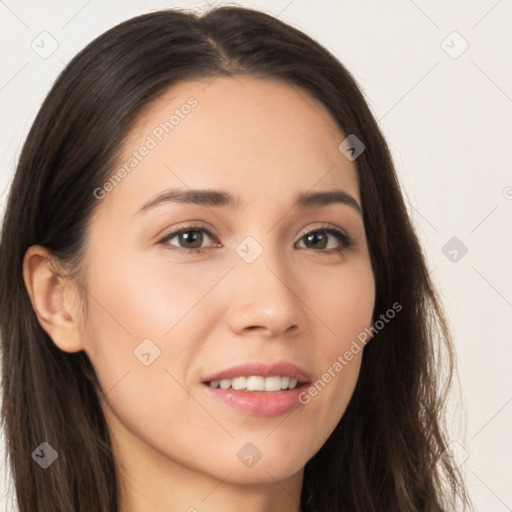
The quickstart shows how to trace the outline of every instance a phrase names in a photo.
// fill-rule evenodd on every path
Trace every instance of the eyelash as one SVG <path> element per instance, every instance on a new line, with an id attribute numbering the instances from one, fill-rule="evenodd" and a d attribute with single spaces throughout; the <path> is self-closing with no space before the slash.
<path id="1" fill-rule="evenodd" d="M 338 249 L 334 249 L 313 251 L 323 253 L 327 255 L 341 255 L 355 243 L 352 238 L 342 231 L 328 226 L 321 226 L 319 227 L 307 232 L 303 233 L 299 239 L 299 241 L 308 235 L 321 232 L 330 234 L 336 237 L 341 242 L 342 247 Z M 164 245 L 171 239 L 178 235 L 188 232 L 197 231 L 206 233 L 209 237 L 218 242 L 217 237 L 208 229 L 204 227 L 191 225 L 192 226 L 181 226 L 175 231 L 165 236 L 157 243 Z M 168 246 L 167 248 L 178 253 L 201 253 L 205 252 L 205 249 L 186 249 Z"/>

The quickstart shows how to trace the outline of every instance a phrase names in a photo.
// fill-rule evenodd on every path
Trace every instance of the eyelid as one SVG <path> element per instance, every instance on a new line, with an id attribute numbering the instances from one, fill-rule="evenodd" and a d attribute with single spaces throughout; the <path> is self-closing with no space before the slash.
<path id="1" fill-rule="evenodd" d="M 298 241 L 307 234 L 318 231 L 327 231 L 332 230 L 341 233 L 348 238 L 350 238 L 349 234 L 343 229 L 335 225 L 328 223 L 321 223 L 321 225 L 317 227 L 311 228 L 305 228 L 300 232 L 299 236 Z"/>

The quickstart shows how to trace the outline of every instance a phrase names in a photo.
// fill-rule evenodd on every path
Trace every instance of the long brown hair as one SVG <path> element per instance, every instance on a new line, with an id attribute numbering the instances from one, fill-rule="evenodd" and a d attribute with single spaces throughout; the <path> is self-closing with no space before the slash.
<path id="1" fill-rule="evenodd" d="M 0 325 L 2 341 L 2 416 L 19 511 L 51 510 L 57 512 L 119 512 L 118 481 L 109 434 L 95 389 L 95 373 L 85 352 L 69 354 L 59 350 L 39 324 L 23 281 L 22 263 L 26 250 L 33 245 L 43 245 L 80 283 L 82 255 L 91 217 L 97 201 L 92 192 L 108 180 L 128 131 L 145 106 L 180 80 L 239 75 L 276 78 L 324 103 L 345 134 L 355 134 L 367 147 L 357 160 L 364 221 L 376 285 L 375 321 L 396 302 L 402 305 L 400 313 L 365 346 L 359 380 L 345 414 L 327 441 L 306 465 L 300 505 L 305 512 L 449 512 L 460 502 L 469 505 L 462 476 L 443 454 L 449 444 L 444 425 L 444 404 L 455 364 L 449 330 L 427 268 L 422 250 L 409 218 L 386 142 L 353 77 L 331 53 L 305 34 L 267 14 L 241 7 L 220 7 L 201 15 L 184 10 L 168 10 L 137 16 L 107 31 L 82 50 L 59 76 L 38 113 L 23 148 L 8 199 L 0 245 Z M 44 471 L 30 456 L 44 440 L 58 451 L 58 460 Z M 440 386 L 441 358 L 444 354 L 446 365 Z"/>

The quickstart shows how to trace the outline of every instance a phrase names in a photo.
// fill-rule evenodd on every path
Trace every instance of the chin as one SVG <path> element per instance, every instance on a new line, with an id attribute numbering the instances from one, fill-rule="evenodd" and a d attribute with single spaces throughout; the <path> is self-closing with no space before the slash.
<path id="1" fill-rule="evenodd" d="M 258 451 L 255 447 L 248 444 L 243 443 L 241 450 L 237 445 L 237 450 L 235 454 L 235 458 L 232 463 L 228 462 L 232 453 L 220 457 L 220 462 L 215 469 L 215 477 L 222 479 L 231 471 L 228 480 L 234 483 L 255 485 L 269 483 L 277 481 L 285 480 L 302 471 L 308 459 L 304 457 L 302 453 L 292 453 L 287 449 L 283 449 L 273 448 L 269 446 Z"/>

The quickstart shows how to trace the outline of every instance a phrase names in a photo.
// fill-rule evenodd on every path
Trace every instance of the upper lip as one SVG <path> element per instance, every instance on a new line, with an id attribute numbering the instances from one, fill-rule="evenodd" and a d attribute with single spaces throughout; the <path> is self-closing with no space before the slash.
<path id="1" fill-rule="evenodd" d="M 311 378 L 308 372 L 299 366 L 290 362 L 283 361 L 271 363 L 253 361 L 248 363 L 233 366 L 221 371 L 203 378 L 201 382 L 207 382 L 216 381 L 224 379 L 231 379 L 243 376 L 261 376 L 265 377 L 276 376 L 288 376 L 296 379 L 300 383 L 307 383 L 311 382 Z"/>

